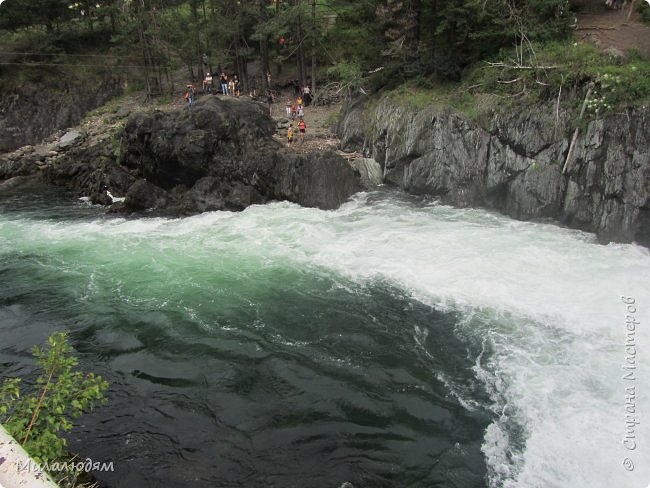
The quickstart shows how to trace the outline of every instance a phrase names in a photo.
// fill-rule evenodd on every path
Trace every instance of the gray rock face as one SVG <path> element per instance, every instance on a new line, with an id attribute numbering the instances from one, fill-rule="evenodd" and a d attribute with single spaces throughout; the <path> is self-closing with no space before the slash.
<path id="1" fill-rule="evenodd" d="M 74 126 L 80 122 L 85 114 L 122 93 L 122 81 L 116 76 L 107 76 L 100 84 L 75 82 L 65 78 L 48 77 L 45 87 L 42 80 L 38 82 L 27 82 L 14 89 L 3 89 L 0 95 L 0 153 L 11 151 L 28 144 L 34 144 L 47 137 L 56 130 Z"/>
<path id="2" fill-rule="evenodd" d="M 429 108 L 418 110 L 400 106 L 384 100 L 370 112 L 358 101 L 348 108 L 338 128 L 345 150 L 361 151 L 381 164 L 384 181 L 393 183 L 410 193 L 440 196 L 444 202 L 459 206 L 483 206 L 496 209 L 517 219 L 553 218 L 573 227 L 596 232 L 601 239 L 628 242 L 633 240 L 650 246 L 650 110 L 646 108 L 630 109 L 627 114 L 613 115 L 590 122 L 579 138 L 569 171 L 563 175 L 562 171 L 572 133 L 567 113 L 556 114 L 554 107 L 540 105 L 493 117 L 488 130 L 452 111 Z"/>
<path id="3" fill-rule="evenodd" d="M 373 158 L 357 158 L 351 162 L 354 169 L 360 173 L 362 185 L 367 189 L 373 189 L 382 184 L 383 180 L 383 175 L 381 166 Z"/>

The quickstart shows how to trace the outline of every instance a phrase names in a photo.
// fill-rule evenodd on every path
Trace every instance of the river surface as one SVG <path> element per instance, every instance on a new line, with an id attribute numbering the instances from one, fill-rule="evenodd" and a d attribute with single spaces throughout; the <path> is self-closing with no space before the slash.
<path id="1" fill-rule="evenodd" d="M 390 191 L 360 194 L 334 212 L 309 209 L 286 203 L 253 206 L 240 213 L 214 212 L 181 219 L 110 217 L 100 209 L 47 190 L 40 195 L 0 194 L 0 375 L 34 377 L 34 363 L 29 350 L 55 330 L 68 330 L 82 366 L 109 380 L 108 404 L 81 418 L 70 439 L 72 449 L 96 461 L 114 461 L 114 471 L 94 473 L 105 487 L 338 487 L 347 480 L 356 487 L 533 487 L 646 488 L 650 479 L 650 252 L 636 245 L 601 245 L 589 234 L 544 223 L 520 222 L 483 210 L 457 209 Z"/>

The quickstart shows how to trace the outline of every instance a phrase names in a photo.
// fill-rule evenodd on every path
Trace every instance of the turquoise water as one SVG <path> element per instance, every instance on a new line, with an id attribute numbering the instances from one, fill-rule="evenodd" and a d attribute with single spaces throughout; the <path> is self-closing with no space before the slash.
<path id="1" fill-rule="evenodd" d="M 47 192 L 39 197 L 0 196 L 0 362 L 4 376 L 29 375 L 33 368 L 28 350 L 54 330 L 68 329 L 84 366 L 110 380 L 109 405 L 86 416 L 70 440 L 83 457 L 114 462 L 116 472 L 95 474 L 109 486 L 284 486 L 337 487 L 346 480 L 357 486 L 618 486 L 621 481 L 650 479 L 650 465 L 641 463 L 630 473 L 621 468 L 625 386 L 619 380 L 625 312 L 619 295 L 634 294 L 642 317 L 648 321 L 650 258 L 647 250 L 633 245 L 598 246 L 591 235 L 546 224 L 517 222 L 480 210 L 459 210 L 389 192 L 361 194 L 338 210 L 328 212 L 282 203 L 251 207 L 242 213 L 216 212 L 180 219 L 106 217 L 101 209 L 74 202 L 62 194 Z M 639 373 L 639 401 L 648 401 L 650 374 L 643 368 Z M 634 456 L 650 453 L 650 435 Z M 637 434 L 645 439 L 648 431 L 641 425 Z"/>

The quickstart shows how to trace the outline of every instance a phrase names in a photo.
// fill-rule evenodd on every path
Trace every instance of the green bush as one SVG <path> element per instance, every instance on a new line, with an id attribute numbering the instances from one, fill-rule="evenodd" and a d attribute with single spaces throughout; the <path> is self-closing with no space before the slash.
<path id="1" fill-rule="evenodd" d="M 650 4 L 649 4 L 644 1 L 640 2 L 640 3 L 638 8 L 641 15 L 642 20 L 647 24 L 650 25 Z"/>
<path id="2" fill-rule="evenodd" d="M 66 450 L 67 440 L 61 435 L 72 430 L 74 419 L 91 410 L 95 405 L 105 403 L 104 393 L 108 385 L 101 377 L 92 373 L 85 374 L 76 370 L 78 359 L 72 356 L 67 334 L 59 331 L 49 337 L 44 347 L 35 346 L 32 351 L 40 370 L 34 388 L 21 392 L 21 379 L 15 378 L 5 379 L 0 389 L 0 420 L 7 430 L 25 449 L 37 463 L 49 463 L 66 459 L 68 455 Z"/>

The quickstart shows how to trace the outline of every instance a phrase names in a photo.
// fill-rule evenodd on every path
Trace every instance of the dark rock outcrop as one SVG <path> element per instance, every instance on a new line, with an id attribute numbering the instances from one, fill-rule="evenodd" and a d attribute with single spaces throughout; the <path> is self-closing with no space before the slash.
<path id="1" fill-rule="evenodd" d="M 273 200 L 288 200 L 304 206 L 332 209 L 337 207 L 353 194 L 361 190 L 360 175 L 341 157 L 332 152 L 299 154 L 288 149 L 273 137 L 276 127 L 265 106 L 248 98 L 224 98 L 214 96 L 201 98 L 191 110 L 140 112 L 130 116 L 121 132 L 112 136 L 81 133 L 75 136 L 74 144 L 61 144 L 59 139 L 53 140 L 40 152 L 28 147 L 0 158 L 0 181 L 17 176 L 39 175 L 46 183 L 74 188 L 81 195 L 90 196 L 93 203 L 112 205 L 112 212 L 130 213 L 154 210 L 159 214 L 185 215 L 214 210 L 241 210 L 252 204 L 264 203 Z M 41 158 L 43 151 L 52 155 Z M 116 201 L 112 197 L 125 197 Z"/>
<path id="2" fill-rule="evenodd" d="M 394 183 L 409 193 L 439 196 L 444 202 L 459 206 L 483 206 L 498 210 L 517 219 L 554 218 L 569 226 L 595 232 L 604 241 L 635 241 L 650 246 L 650 110 L 646 108 L 629 109 L 625 114 L 612 115 L 590 122 L 579 138 L 572 162 L 566 174 L 562 173 L 572 133 L 568 112 L 556 113 L 554 107 L 538 105 L 512 112 L 495 115 L 487 129 L 450 110 L 439 110 L 433 107 L 417 110 L 383 100 L 371 110 L 358 101 L 347 110 L 338 128 L 344 150 L 361 151 L 381 164 L 384 182 Z"/>
<path id="3" fill-rule="evenodd" d="M 329 209 L 336 208 L 351 195 L 360 190 L 359 175 L 340 157 L 332 153 L 300 155 L 287 150 L 272 137 L 276 130 L 275 123 L 267 115 L 265 105 L 246 99 L 208 97 L 200 100 L 191 110 L 136 115 L 129 119 L 122 136 L 120 164 L 171 195 L 165 205 L 159 200 L 155 206 L 159 208 L 164 207 L 177 213 L 193 213 L 210 210 L 240 210 L 251 204 L 262 203 L 272 200 L 288 200 L 302 205 Z M 129 210 L 139 210 L 127 193 L 125 208 Z"/>

